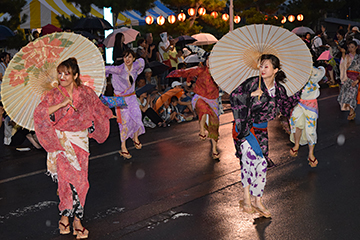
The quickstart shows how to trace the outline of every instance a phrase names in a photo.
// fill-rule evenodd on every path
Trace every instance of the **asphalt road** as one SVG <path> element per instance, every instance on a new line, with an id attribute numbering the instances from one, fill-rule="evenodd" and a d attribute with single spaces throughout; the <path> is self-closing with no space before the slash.
<path id="1" fill-rule="evenodd" d="M 336 98 L 339 89 L 323 88 L 319 100 L 318 141 L 314 152 L 319 161 L 318 168 L 310 168 L 307 163 L 307 146 L 301 147 L 297 158 L 291 158 L 288 153 L 291 146 L 288 136 L 282 129 L 277 119 L 269 123 L 270 147 L 270 156 L 278 166 L 268 171 L 267 180 L 264 197 L 264 203 L 272 213 L 272 219 L 259 218 L 256 214 L 247 214 L 240 211 L 237 203 L 242 196 L 239 161 L 235 157 L 231 134 L 232 113 L 228 111 L 220 117 L 220 132 L 219 149 L 221 157 L 219 162 L 212 160 L 210 141 L 201 142 L 198 138 L 198 123 L 195 121 L 172 125 L 168 128 L 147 129 L 147 133 L 139 137 L 143 145 L 143 150 L 129 149 L 133 157 L 130 161 L 120 158 L 117 152 L 120 146 L 117 125 L 112 119 L 111 126 L 111 133 L 107 141 L 100 145 L 93 141 L 89 144 L 91 150 L 89 173 L 90 188 L 87 199 L 83 224 L 90 232 L 89 239 L 215 239 L 360 239 L 358 235 L 359 196 L 358 186 L 360 163 L 357 150 L 360 142 L 358 137 L 360 118 L 352 122 L 346 120 L 347 113 L 340 112 Z M 40 151 L 20 152 L 0 145 L 0 239 L 75 239 L 72 235 L 60 236 L 57 228 L 59 219 L 57 206 L 59 201 L 56 192 L 57 186 L 45 173 L 46 152 Z M 133 146 L 129 140 L 128 146 Z"/>

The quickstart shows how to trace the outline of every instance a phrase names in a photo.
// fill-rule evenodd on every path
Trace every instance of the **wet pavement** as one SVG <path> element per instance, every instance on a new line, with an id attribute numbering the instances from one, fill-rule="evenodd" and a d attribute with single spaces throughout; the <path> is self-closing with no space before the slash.
<path id="1" fill-rule="evenodd" d="M 292 145 L 277 119 L 269 123 L 270 147 L 270 156 L 278 166 L 268 171 L 267 180 L 263 201 L 272 213 L 272 219 L 259 218 L 256 214 L 247 214 L 239 211 L 238 202 L 242 195 L 240 179 L 239 161 L 235 157 L 231 134 L 232 113 L 228 110 L 220 119 L 220 132 L 219 149 L 221 157 L 219 162 L 212 160 L 210 141 L 199 141 L 198 136 L 198 123 L 195 121 L 172 125 L 168 128 L 146 129 L 147 133 L 139 137 L 143 145 L 143 150 L 137 150 L 133 147 L 128 148 L 133 157 L 130 161 L 122 159 L 117 152 L 120 146 L 117 126 L 114 120 L 111 121 L 111 133 L 107 141 L 100 145 L 91 140 L 89 172 L 90 187 L 85 208 L 85 217 L 83 223 L 90 231 L 89 239 L 215 239 L 358 239 L 358 216 L 360 212 L 358 186 L 360 163 L 357 150 L 360 142 L 358 135 L 360 118 L 350 123 L 346 118 L 347 113 L 340 112 L 336 97 L 339 89 L 323 88 L 319 100 L 318 143 L 315 148 L 315 154 L 319 161 L 318 168 L 311 168 L 307 163 L 307 146 L 301 147 L 297 158 L 291 158 L 288 153 Z M 20 152 L 0 145 L 0 239 L 75 239 L 72 235 L 59 236 L 57 227 L 59 219 L 57 205 L 56 185 L 45 173 L 46 152 L 40 151 Z M 133 145 L 128 141 L 128 147 Z"/>

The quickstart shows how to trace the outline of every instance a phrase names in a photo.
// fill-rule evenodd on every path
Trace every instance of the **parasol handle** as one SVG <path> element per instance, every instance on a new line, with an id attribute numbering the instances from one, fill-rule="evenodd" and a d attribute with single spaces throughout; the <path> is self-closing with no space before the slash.
<path id="1" fill-rule="evenodd" d="M 57 84 L 56 87 L 64 97 L 67 97 L 62 91 Z M 75 110 L 73 111 L 77 111 L 76 107 L 71 103 L 70 106 Z"/>
<path id="2" fill-rule="evenodd" d="M 259 69 L 259 89 L 261 92 L 261 74 Z M 258 98 L 259 101 L 261 96 L 261 95 L 259 93 Z"/>

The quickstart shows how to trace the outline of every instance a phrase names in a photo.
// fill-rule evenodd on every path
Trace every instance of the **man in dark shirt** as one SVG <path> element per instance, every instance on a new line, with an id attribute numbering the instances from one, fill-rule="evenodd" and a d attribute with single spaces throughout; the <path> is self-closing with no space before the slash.
<path id="1" fill-rule="evenodd" d="M 148 53 L 148 58 L 147 56 L 148 62 L 157 61 L 158 61 L 158 52 L 156 46 L 153 42 L 153 38 L 152 33 L 147 33 L 146 36 L 146 40 L 148 47 L 147 49 Z"/>

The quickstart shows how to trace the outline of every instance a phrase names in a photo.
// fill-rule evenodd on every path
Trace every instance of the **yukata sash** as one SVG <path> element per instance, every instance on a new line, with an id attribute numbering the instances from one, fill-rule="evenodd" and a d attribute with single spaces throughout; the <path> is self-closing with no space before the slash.
<path id="1" fill-rule="evenodd" d="M 267 131 L 267 128 L 268 122 L 263 122 L 265 123 L 253 123 L 253 127 L 250 130 L 250 131 L 249 135 L 244 138 L 247 140 L 251 147 L 258 156 L 263 157 L 264 157 L 260 146 L 259 141 L 256 136 L 254 130 L 257 129 L 255 130 Z M 233 133 L 233 137 L 236 141 L 237 140 L 238 132 L 239 132 L 235 123 L 234 121 Z"/>
<path id="2" fill-rule="evenodd" d="M 117 121 L 118 123 L 122 123 L 121 112 L 121 107 L 116 107 L 116 111 Z M 117 97 L 123 97 L 125 100 L 125 97 L 129 97 L 130 96 L 135 95 L 135 92 L 133 92 L 128 94 L 122 95 L 114 95 Z M 126 101 L 125 102 L 126 104 Z"/>
<path id="3" fill-rule="evenodd" d="M 48 173 L 53 179 L 55 182 L 57 179 L 57 155 L 63 152 L 72 167 L 73 166 L 77 171 L 81 171 L 81 168 L 77 158 L 76 153 L 72 145 L 74 144 L 82 149 L 87 152 L 89 152 L 89 144 L 88 133 L 87 129 L 82 131 L 73 132 L 65 131 L 61 131 L 54 129 L 59 139 L 61 145 L 66 151 L 61 150 L 53 152 L 49 152 L 47 155 L 47 169 Z"/>
<path id="4" fill-rule="evenodd" d="M 347 77 L 352 80 L 355 81 L 356 81 L 358 76 L 360 73 L 360 72 L 359 72 L 352 70 L 347 70 Z"/>
<path id="5" fill-rule="evenodd" d="M 204 97 L 197 94 L 195 94 L 192 99 L 192 105 L 195 110 L 196 102 L 200 99 L 201 99 L 209 105 L 212 110 L 213 110 L 217 117 L 218 115 L 219 117 L 219 111 L 218 100 L 216 99 L 209 99 Z"/>
<path id="6" fill-rule="evenodd" d="M 316 113 L 317 115 L 318 113 L 318 103 L 317 99 L 313 99 L 309 100 L 300 99 L 299 101 L 299 105 L 303 107 L 305 109 Z"/>

